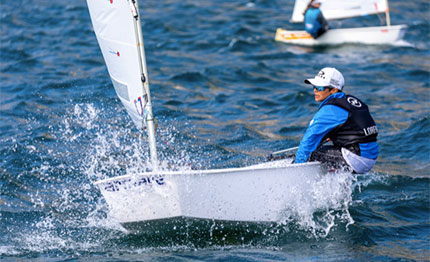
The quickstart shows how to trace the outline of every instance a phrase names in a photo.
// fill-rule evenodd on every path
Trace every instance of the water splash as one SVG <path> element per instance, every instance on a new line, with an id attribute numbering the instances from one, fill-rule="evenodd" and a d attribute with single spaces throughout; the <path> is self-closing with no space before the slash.
<path id="1" fill-rule="evenodd" d="M 285 224 L 296 223 L 300 229 L 309 232 L 309 237 L 314 238 L 327 237 L 333 227 L 340 223 L 344 223 L 346 228 L 355 222 L 349 212 L 349 207 L 352 203 L 353 182 L 355 181 L 355 177 L 350 172 L 337 172 L 324 175 L 317 181 L 310 184 L 310 195 L 297 191 L 291 199 L 285 212 Z"/>

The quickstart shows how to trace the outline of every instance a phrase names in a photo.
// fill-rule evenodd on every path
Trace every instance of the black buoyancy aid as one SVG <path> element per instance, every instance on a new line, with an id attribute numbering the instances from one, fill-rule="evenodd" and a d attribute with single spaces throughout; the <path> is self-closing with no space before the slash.
<path id="1" fill-rule="evenodd" d="M 336 145 L 343 147 L 355 144 L 374 142 L 377 140 L 378 130 L 375 122 L 371 116 L 367 105 L 354 96 L 348 95 L 343 98 L 335 98 L 326 102 L 325 105 L 335 105 L 347 110 L 349 114 L 346 122 L 340 125 L 331 131 L 326 136 L 326 138 L 330 138 L 332 142 Z"/>

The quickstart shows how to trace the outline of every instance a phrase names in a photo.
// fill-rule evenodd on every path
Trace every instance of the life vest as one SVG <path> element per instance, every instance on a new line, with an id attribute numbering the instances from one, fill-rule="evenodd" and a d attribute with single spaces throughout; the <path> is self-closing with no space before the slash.
<path id="1" fill-rule="evenodd" d="M 335 105 L 347 110 L 349 114 L 346 122 L 340 125 L 328 133 L 324 138 L 330 138 L 333 143 L 338 146 L 345 147 L 355 144 L 374 142 L 377 140 L 378 130 L 375 122 L 371 116 L 367 105 L 354 96 L 348 95 L 342 98 L 334 98 L 326 102 L 323 106 L 328 105 Z"/>
<path id="2" fill-rule="evenodd" d="M 322 26 L 322 25 L 318 20 L 318 16 L 320 15 L 321 11 L 320 9 L 311 7 L 306 11 L 304 19 L 305 27 L 306 32 L 307 32 L 313 36 L 315 36 L 318 32 Z"/>

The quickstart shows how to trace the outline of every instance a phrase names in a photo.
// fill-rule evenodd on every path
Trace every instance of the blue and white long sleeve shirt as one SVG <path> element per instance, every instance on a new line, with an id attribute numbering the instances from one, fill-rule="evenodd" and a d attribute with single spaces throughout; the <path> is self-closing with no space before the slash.
<path id="1" fill-rule="evenodd" d="M 303 163 L 307 161 L 311 153 L 317 149 L 322 140 L 330 131 L 343 124 L 348 120 L 349 112 L 346 110 L 336 105 L 326 104 L 329 100 L 336 98 L 342 98 L 347 97 L 342 91 L 329 96 L 320 104 L 318 112 L 314 116 L 300 143 L 298 151 L 296 152 L 295 163 Z M 361 155 L 363 157 L 371 159 L 376 159 L 378 155 L 378 146 L 377 142 L 371 142 L 367 143 L 363 143 L 359 144 Z"/>

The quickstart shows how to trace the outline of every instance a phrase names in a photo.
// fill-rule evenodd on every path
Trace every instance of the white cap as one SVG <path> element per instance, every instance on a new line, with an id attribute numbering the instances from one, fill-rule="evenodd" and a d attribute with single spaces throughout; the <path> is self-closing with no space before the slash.
<path id="1" fill-rule="evenodd" d="M 333 88 L 336 88 L 342 91 L 342 90 L 344 86 L 344 78 L 343 76 L 337 69 L 333 68 L 326 67 L 319 71 L 319 73 L 312 79 L 308 79 L 304 80 L 304 83 L 313 85 L 314 86 L 329 86 Z"/>
<path id="2" fill-rule="evenodd" d="M 314 2 L 313 0 L 311 4 L 322 4 L 322 1 L 320 0 L 314 0 Z"/>

